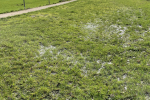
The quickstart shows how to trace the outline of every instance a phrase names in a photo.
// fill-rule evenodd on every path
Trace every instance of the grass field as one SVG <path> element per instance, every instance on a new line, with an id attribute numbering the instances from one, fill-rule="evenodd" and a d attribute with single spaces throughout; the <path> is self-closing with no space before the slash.
<path id="1" fill-rule="evenodd" d="M 9 18 L 0 19 L 0 100 L 42 100 L 109 100 L 150 100 L 150 26 L 150 1 L 144 0 L 78 0 L 78 1 L 68 4 L 31 13 Z"/>
<path id="2" fill-rule="evenodd" d="M 21 10 L 25 9 L 24 8 L 23 0 L 12 0 L 14 1 L 10 0 L 0 0 L 0 13 L 5 13 Z M 49 4 L 49 0 L 25 0 L 25 3 L 26 9 L 37 7 L 47 5 Z M 50 0 L 50 4 L 58 3 L 60 0 Z"/>

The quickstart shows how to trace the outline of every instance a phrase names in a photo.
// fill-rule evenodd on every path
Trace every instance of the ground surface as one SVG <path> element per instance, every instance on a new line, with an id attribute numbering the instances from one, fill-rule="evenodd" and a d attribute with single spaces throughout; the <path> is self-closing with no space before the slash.
<path id="1" fill-rule="evenodd" d="M 35 100 L 39 99 L 44 100 L 88 100 L 104 100 L 108 99 L 119 100 L 150 100 L 150 31 L 150 2 L 146 0 L 78 0 L 78 1 L 56 7 L 9 18 L 0 19 L 0 100 L 7 99 L 17 100 L 18 99 L 26 100 L 28 99 Z"/>

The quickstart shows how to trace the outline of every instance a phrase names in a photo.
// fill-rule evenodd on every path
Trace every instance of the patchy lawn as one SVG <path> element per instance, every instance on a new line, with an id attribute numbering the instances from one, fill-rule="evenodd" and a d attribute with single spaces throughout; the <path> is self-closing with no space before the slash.
<path id="1" fill-rule="evenodd" d="M 79 0 L 69 4 L 51 8 L 40 11 L 4 19 L 0 19 L 0 93 L 0 99 L 13 99 L 11 100 L 22 99 L 24 100 L 29 99 L 37 100 L 35 99 L 47 100 L 51 99 L 66 100 L 85 100 L 116 99 L 125 100 L 129 99 L 136 100 L 150 100 L 150 31 L 150 1 L 144 0 Z"/>

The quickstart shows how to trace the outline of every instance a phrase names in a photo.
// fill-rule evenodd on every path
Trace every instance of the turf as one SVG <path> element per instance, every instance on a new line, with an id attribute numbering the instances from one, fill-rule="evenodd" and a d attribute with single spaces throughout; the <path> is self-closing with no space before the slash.
<path id="1" fill-rule="evenodd" d="M 20 10 L 24 10 L 24 5 L 23 0 L 12 0 L 14 1 L 10 0 L 0 0 L 0 13 L 6 13 Z M 49 3 L 49 1 L 50 1 L 50 5 L 51 4 L 57 3 L 61 1 L 61 0 L 29 0 L 25 0 L 25 9 L 27 9 L 41 6 L 48 5 Z"/>
<path id="2" fill-rule="evenodd" d="M 25 100 L 27 99 L 35 100 L 39 99 L 44 100 L 92 100 L 106 100 L 110 99 L 115 100 L 150 100 L 150 41 L 150 2 L 146 0 L 79 0 L 68 4 L 51 8 L 40 11 L 9 18 L 0 19 L 0 86 L 0 99 L 10 99 L 14 100 L 19 99 Z"/>

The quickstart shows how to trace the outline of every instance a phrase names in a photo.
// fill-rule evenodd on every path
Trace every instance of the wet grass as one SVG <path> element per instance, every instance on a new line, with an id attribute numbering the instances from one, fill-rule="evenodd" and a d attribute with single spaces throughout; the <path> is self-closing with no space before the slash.
<path id="1" fill-rule="evenodd" d="M 6 0 L 1 0 L 0 3 L 0 13 L 6 13 L 15 11 L 24 10 L 24 5 L 23 0 L 12 0 L 14 1 Z M 25 8 L 27 9 L 41 6 L 48 5 L 49 5 L 49 1 L 50 1 L 50 5 L 51 4 L 57 3 L 62 1 L 63 0 L 25 0 Z M 64 1 L 68 1 L 66 0 L 65 0 Z"/>
<path id="2" fill-rule="evenodd" d="M 120 0 L 79 0 L 69 4 L 51 8 L 40 11 L 4 19 L 0 19 L 0 95 L 0 99 L 31 99 L 35 100 L 38 99 L 47 100 L 51 99 L 66 100 L 72 100 L 76 99 L 81 100 L 92 100 L 90 99 L 99 100 L 104 99 L 123 100 L 150 100 L 150 48 L 149 50 L 150 44 L 150 13 L 149 8 L 150 2 L 146 0 L 126 0 L 128 1 Z"/>

